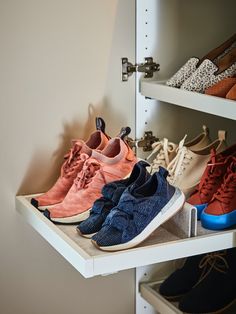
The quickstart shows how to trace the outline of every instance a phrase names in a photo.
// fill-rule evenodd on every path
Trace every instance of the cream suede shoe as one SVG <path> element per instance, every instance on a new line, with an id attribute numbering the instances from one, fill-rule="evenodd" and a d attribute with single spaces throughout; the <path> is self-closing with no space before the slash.
<path id="1" fill-rule="evenodd" d="M 199 183 L 202 176 L 207 163 L 210 158 L 211 149 L 215 149 L 216 153 L 223 151 L 226 147 L 225 136 L 226 138 L 226 132 L 221 130 L 218 133 L 218 138 L 213 142 L 205 147 L 200 149 L 196 149 L 192 150 L 184 145 L 185 137 L 183 139 L 179 144 L 176 157 L 170 162 L 167 168 L 169 172 L 169 176 L 168 180 L 171 184 L 176 186 L 180 188 L 184 193 L 187 198 L 194 190 Z"/>
<path id="2" fill-rule="evenodd" d="M 177 153 L 177 151 L 178 145 L 172 142 L 171 142 L 166 138 L 163 139 L 163 140 L 155 142 L 152 146 L 153 150 L 151 154 L 147 157 L 147 161 L 151 160 L 151 159 L 154 155 L 155 157 L 151 163 L 151 166 L 146 169 L 152 174 L 157 171 L 159 170 L 159 166 L 163 166 L 161 167 L 167 168 L 169 164 L 175 157 Z M 185 143 L 185 145 L 188 149 L 195 150 L 201 149 L 205 147 L 211 143 L 211 140 L 209 136 L 209 129 L 204 125 L 202 126 L 203 132 L 201 132 L 201 133 L 191 140 Z"/>

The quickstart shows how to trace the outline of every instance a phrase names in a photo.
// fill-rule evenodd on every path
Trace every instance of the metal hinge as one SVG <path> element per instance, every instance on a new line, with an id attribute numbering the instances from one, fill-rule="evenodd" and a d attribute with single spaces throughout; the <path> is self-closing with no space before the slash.
<path id="1" fill-rule="evenodd" d="M 130 76 L 135 72 L 141 72 L 145 73 L 144 77 L 146 78 L 150 78 L 153 77 L 153 73 L 160 70 L 159 69 L 160 65 L 154 62 L 152 57 L 146 57 L 145 59 L 145 63 L 137 64 L 133 65 L 133 64 L 129 62 L 128 58 L 124 57 L 126 58 L 122 58 L 122 81 L 128 81 L 129 76 Z"/>
<path id="2" fill-rule="evenodd" d="M 141 147 L 143 148 L 143 151 L 151 151 L 152 149 L 152 144 L 160 139 L 158 139 L 158 138 L 153 135 L 152 131 L 147 131 L 144 133 L 144 137 L 140 139 L 134 140 L 130 138 L 127 138 L 127 141 L 129 145 L 131 148 L 136 147 L 136 148 Z"/>

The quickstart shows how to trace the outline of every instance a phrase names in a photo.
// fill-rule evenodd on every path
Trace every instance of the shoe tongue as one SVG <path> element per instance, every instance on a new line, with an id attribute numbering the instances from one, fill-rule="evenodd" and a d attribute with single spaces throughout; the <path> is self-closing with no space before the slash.
<path id="1" fill-rule="evenodd" d="M 142 184 L 150 175 L 145 168 L 150 166 L 146 161 L 142 160 L 140 161 L 134 165 L 133 169 L 130 176 L 127 181 L 127 183 L 126 185 L 128 186 L 134 183 L 138 184 L 140 183 Z"/>
<path id="2" fill-rule="evenodd" d="M 160 167 L 159 171 L 154 173 L 143 185 L 139 186 L 135 185 L 136 184 L 131 185 L 130 189 L 129 190 L 132 195 L 137 198 L 144 197 L 150 197 L 154 195 L 155 194 L 160 192 L 162 188 L 162 182 L 164 179 L 165 181 L 168 174 L 168 172 L 165 168 L 161 167 Z"/>

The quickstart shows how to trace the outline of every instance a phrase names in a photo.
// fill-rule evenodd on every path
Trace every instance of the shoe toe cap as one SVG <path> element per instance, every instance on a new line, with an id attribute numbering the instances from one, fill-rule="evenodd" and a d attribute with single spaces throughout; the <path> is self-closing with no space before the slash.
<path id="1" fill-rule="evenodd" d="M 104 226 L 99 232 L 95 234 L 92 238 L 97 244 L 97 245 L 101 247 L 104 246 L 110 246 L 117 245 L 122 243 L 122 233 L 117 229 L 111 226 Z"/>

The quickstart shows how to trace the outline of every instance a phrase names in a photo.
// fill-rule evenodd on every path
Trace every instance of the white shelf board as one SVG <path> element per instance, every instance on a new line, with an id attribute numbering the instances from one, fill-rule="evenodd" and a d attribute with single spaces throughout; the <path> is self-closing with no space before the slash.
<path id="1" fill-rule="evenodd" d="M 202 94 L 200 93 L 183 90 L 165 85 L 165 82 L 155 81 L 141 81 L 141 94 L 147 97 L 173 104 L 183 107 L 223 117 L 234 120 L 236 120 L 236 101 L 230 100 L 223 98 Z"/>
<path id="2" fill-rule="evenodd" d="M 31 196 L 16 196 L 16 209 L 33 228 L 45 239 L 69 262 L 86 278 L 92 277 L 98 275 L 104 275 L 127 269 L 143 266 L 203 253 L 213 251 L 229 248 L 236 246 L 235 230 L 229 230 L 222 232 L 212 232 L 204 229 L 198 224 L 198 232 L 199 236 L 192 238 L 181 238 L 161 227 L 158 228 L 150 237 L 137 247 L 128 250 L 115 252 L 104 252 L 97 249 L 89 240 L 79 236 L 74 225 L 55 225 L 50 221 L 30 203 Z"/>
<path id="3" fill-rule="evenodd" d="M 143 298 L 157 311 L 161 314 L 184 314 L 183 312 L 179 310 L 178 306 L 178 302 L 175 302 L 169 301 L 162 296 L 158 291 L 159 291 L 159 287 L 162 282 L 163 281 L 157 281 L 155 282 L 145 282 L 140 284 L 140 293 L 142 297 Z M 232 314 L 236 313 L 236 304 L 231 305 L 228 309 L 223 312 L 226 314 Z"/>

